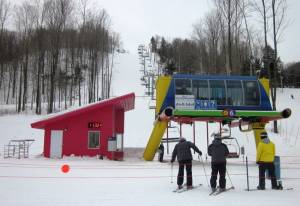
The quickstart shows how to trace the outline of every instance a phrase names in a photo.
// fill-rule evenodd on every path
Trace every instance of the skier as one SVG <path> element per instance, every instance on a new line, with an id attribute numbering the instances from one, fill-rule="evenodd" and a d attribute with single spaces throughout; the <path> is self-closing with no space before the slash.
<path id="1" fill-rule="evenodd" d="M 226 158 L 229 154 L 228 147 L 223 143 L 222 142 L 220 134 L 216 134 L 215 133 L 213 142 L 209 145 L 208 150 L 208 155 L 211 156 L 211 167 L 212 169 L 210 183 L 212 191 L 213 192 L 217 191 L 216 190 L 216 183 L 218 174 L 219 172 L 219 183 L 220 191 L 225 190 L 226 188 L 226 181 L 225 177 L 226 173 Z"/>
<path id="2" fill-rule="evenodd" d="M 192 157 L 191 148 L 201 156 L 202 152 L 200 151 L 196 145 L 189 141 L 188 141 L 183 137 L 181 137 L 179 141 L 176 145 L 172 153 L 172 157 L 171 161 L 172 165 L 175 160 L 176 156 L 179 164 L 179 168 L 178 172 L 177 181 L 178 189 L 182 189 L 183 180 L 184 176 L 184 165 L 186 168 L 187 189 L 191 189 L 193 188 L 192 179 Z"/>
<path id="3" fill-rule="evenodd" d="M 164 147 L 163 143 L 161 143 L 158 149 L 159 156 L 158 160 L 160 161 L 158 162 L 163 162 L 164 151 Z"/>
<path id="4" fill-rule="evenodd" d="M 275 147 L 274 143 L 270 141 L 266 132 L 262 132 L 260 135 L 261 139 L 257 147 L 256 163 L 259 165 L 259 184 L 257 187 L 258 190 L 265 190 L 265 171 L 268 170 L 271 181 L 272 189 L 282 189 L 281 187 L 277 185 L 277 183 L 275 175 L 275 168 L 274 164 L 275 154 Z"/>

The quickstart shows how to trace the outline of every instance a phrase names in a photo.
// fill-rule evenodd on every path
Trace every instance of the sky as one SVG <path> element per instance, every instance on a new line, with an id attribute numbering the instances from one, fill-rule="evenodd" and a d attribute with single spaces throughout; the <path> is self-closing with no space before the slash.
<path id="1" fill-rule="evenodd" d="M 94 0 L 98 6 L 106 9 L 112 20 L 112 27 L 116 32 L 120 33 L 125 49 L 135 53 L 139 44 L 148 44 L 152 36 L 158 35 L 166 37 L 169 40 L 176 37 L 185 38 L 190 38 L 193 31 L 193 25 L 208 12 L 214 8 L 213 1 L 211 0 Z M 299 13 L 300 4 L 300 0 L 287 0 L 289 7 L 288 13 L 289 25 L 284 32 L 280 43 L 278 47 L 279 54 L 284 62 L 300 61 L 300 42 L 298 38 L 300 30 L 300 11 Z M 262 25 L 257 23 L 255 27 L 262 27 Z M 269 37 L 269 41 L 271 42 L 271 37 Z M 254 28 L 258 30 L 259 28 Z"/>
<path id="2" fill-rule="evenodd" d="M 106 9 L 112 20 L 112 26 L 114 30 L 120 33 L 125 49 L 136 51 L 139 44 L 148 44 L 152 36 L 158 35 L 163 36 L 170 40 L 176 37 L 187 38 L 191 37 L 193 24 L 195 24 L 205 13 L 209 11 L 209 5 L 211 5 L 210 0 L 141 0 L 95 0 L 100 7 Z"/>

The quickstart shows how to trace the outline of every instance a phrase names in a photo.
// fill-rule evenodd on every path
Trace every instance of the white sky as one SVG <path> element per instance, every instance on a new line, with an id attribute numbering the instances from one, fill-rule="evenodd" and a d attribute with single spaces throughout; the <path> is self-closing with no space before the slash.
<path id="1" fill-rule="evenodd" d="M 149 43 L 151 36 L 159 35 L 165 37 L 170 40 L 175 37 L 188 38 L 191 36 L 193 29 L 192 25 L 194 24 L 209 11 L 213 8 L 213 0 L 94 0 L 97 4 L 106 9 L 112 20 L 112 26 L 115 31 L 120 33 L 125 49 L 129 49 L 132 52 L 136 52 L 138 45 Z M 288 18 L 292 21 L 285 31 L 283 36 L 282 41 L 279 45 L 279 54 L 284 62 L 300 61 L 300 42 L 298 38 L 300 22 L 300 11 L 299 13 L 300 4 L 300 0 L 288 0 L 289 8 Z M 269 41 L 271 44 L 271 37 L 269 37 Z M 259 27 L 263 25 L 255 24 Z"/>
<path id="2" fill-rule="evenodd" d="M 120 33 L 125 47 L 132 52 L 136 52 L 137 50 L 138 44 L 145 44 L 150 42 L 151 36 L 159 35 L 165 37 L 170 40 L 175 37 L 188 38 L 192 35 L 192 25 L 196 23 L 209 9 L 208 5 L 211 4 L 209 0 L 95 0 L 101 7 L 106 9 L 112 20 L 114 30 Z"/>

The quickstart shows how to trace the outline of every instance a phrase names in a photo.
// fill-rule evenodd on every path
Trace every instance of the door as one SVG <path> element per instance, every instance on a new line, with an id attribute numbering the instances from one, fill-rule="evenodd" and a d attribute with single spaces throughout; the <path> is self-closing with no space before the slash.
<path id="1" fill-rule="evenodd" d="M 62 156 L 62 145 L 63 135 L 63 131 L 61 130 L 52 130 L 51 133 L 50 151 L 50 158 L 61 158 Z"/>

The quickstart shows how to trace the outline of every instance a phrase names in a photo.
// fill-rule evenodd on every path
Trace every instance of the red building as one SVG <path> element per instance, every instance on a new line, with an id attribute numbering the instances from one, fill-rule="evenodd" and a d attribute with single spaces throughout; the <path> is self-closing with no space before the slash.
<path id="1" fill-rule="evenodd" d="M 102 157 L 106 156 L 110 159 L 118 160 L 123 159 L 123 145 L 124 123 L 124 112 L 134 109 L 134 105 L 135 97 L 134 92 L 126 95 L 90 104 L 71 111 L 64 112 L 30 124 L 32 128 L 43 129 L 45 130 L 44 137 L 44 156 L 52 158 L 60 158 L 65 155 L 66 156 L 72 155 L 79 156 L 94 156 L 98 155 Z"/>

